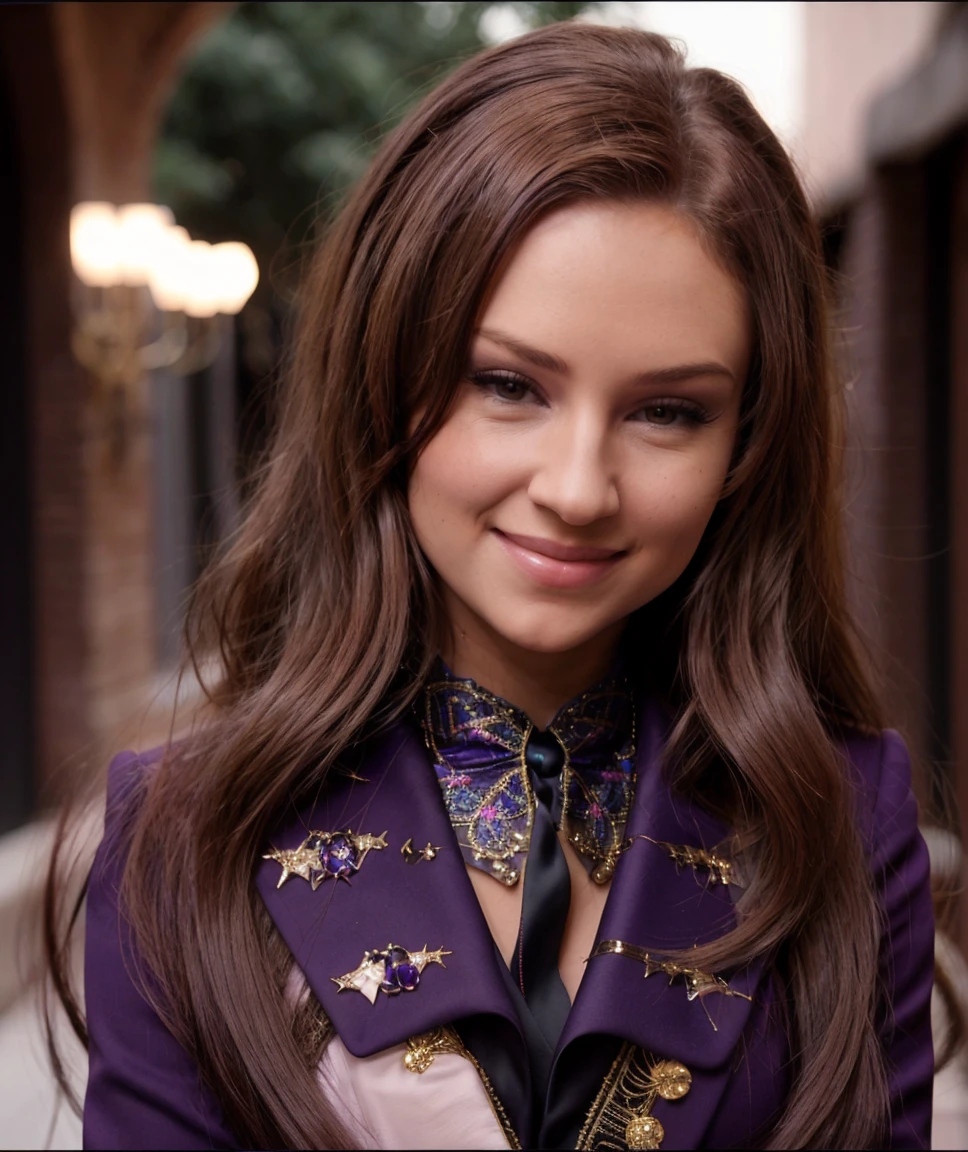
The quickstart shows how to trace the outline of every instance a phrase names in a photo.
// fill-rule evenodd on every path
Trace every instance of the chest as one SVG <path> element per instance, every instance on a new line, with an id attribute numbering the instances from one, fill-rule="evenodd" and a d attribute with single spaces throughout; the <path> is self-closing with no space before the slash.
<path id="1" fill-rule="evenodd" d="M 507 971 L 521 912 L 521 884 L 509 889 L 465 866 L 420 739 L 403 738 L 376 752 L 342 791 L 334 789 L 274 838 L 275 849 L 296 848 L 309 830 L 351 829 L 385 839 L 385 847 L 371 850 L 350 883 L 328 881 L 317 889 L 297 875 L 282 884 L 276 859 L 265 860 L 256 880 L 267 908 L 336 1033 L 323 1066 L 328 1098 L 340 1101 L 374 1137 L 359 1142 L 369 1147 L 500 1147 L 523 1143 L 548 1147 L 591 1147 L 595 1108 L 605 1123 L 654 1119 L 662 1127 L 666 1149 L 747 1144 L 778 1109 L 786 1093 L 787 1042 L 771 1008 L 770 982 L 761 964 L 726 974 L 710 995 L 692 996 L 683 975 L 641 961 L 718 937 L 735 922 L 731 892 L 704 872 L 672 857 L 665 844 L 713 847 L 724 833 L 672 799 L 649 768 L 654 753 L 644 740 L 636 800 L 627 831 L 640 839 L 621 857 L 610 886 L 594 885 L 578 858 L 569 862 L 573 897 L 558 964 L 573 1006 L 553 1054 L 547 1093 L 535 1100 L 528 1052 Z M 390 944 L 409 950 L 442 949 L 442 961 L 423 970 L 419 984 L 391 995 L 364 995 L 346 980 L 367 954 Z M 653 1083 L 655 1067 L 670 1061 L 687 1069 L 689 1091 L 669 1100 L 651 1088 L 637 1094 L 628 1089 Z M 403 847 L 429 843 L 441 847 L 433 858 L 409 862 Z M 600 1146 L 633 1147 L 614 1132 Z M 624 1051 L 634 1063 L 616 1065 Z"/>
<path id="2" fill-rule="evenodd" d="M 564 835 L 559 833 L 569 871 L 571 894 L 569 912 L 559 955 L 559 971 L 569 997 L 574 1002 L 589 957 L 593 949 L 610 887 L 594 882 L 565 839 Z M 523 893 L 523 880 L 513 887 L 499 884 L 484 871 L 469 866 L 467 873 L 492 937 L 504 961 L 513 972 L 515 955 L 518 945 Z"/>
<path id="3" fill-rule="evenodd" d="M 780 1035 L 758 1036 L 749 1051 L 722 1070 L 689 1069 L 682 1062 L 662 1057 L 627 1042 L 577 1045 L 551 1096 L 550 1108 L 558 1113 L 559 1128 L 544 1126 L 539 1138 L 522 1123 L 521 1101 L 496 1080 L 466 1046 L 456 1028 L 443 1025 L 366 1057 L 354 1057 L 338 1037 L 326 1047 L 317 1074 L 325 1098 L 339 1101 L 341 1118 L 356 1148 L 446 1149 L 565 1148 L 624 1151 L 665 1148 L 717 1148 L 747 1145 L 779 1115 L 788 1087 L 785 1071 L 789 1057 Z"/>

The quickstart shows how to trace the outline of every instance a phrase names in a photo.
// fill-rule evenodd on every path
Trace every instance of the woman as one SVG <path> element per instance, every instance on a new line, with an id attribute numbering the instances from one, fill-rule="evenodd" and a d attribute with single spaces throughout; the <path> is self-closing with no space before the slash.
<path id="1" fill-rule="evenodd" d="M 888 732 L 855 651 L 845 605 L 837 493 L 838 405 L 829 364 L 821 247 L 791 161 L 734 81 L 685 64 L 666 40 L 640 32 L 558 24 L 479 55 L 450 76 L 390 138 L 329 233 L 304 288 L 298 343 L 271 458 L 239 538 L 200 589 L 194 650 L 218 661 L 210 714 L 182 744 L 112 764 L 106 832 L 88 890 L 86 976 L 91 1062 L 84 1126 L 90 1147 L 232 1147 L 929 1147 L 933 1063 L 929 1015 L 933 936 L 927 865 L 903 743 Z"/>

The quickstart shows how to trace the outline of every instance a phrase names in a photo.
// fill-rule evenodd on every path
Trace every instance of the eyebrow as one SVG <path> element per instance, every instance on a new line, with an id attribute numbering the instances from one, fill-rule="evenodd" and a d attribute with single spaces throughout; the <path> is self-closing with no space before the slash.
<path id="1" fill-rule="evenodd" d="M 477 335 L 501 346 L 534 366 L 562 375 L 567 375 L 569 370 L 566 362 L 550 353 L 535 348 L 509 335 L 494 329 L 484 328 L 478 330 Z M 734 374 L 721 363 L 714 361 L 703 361 L 644 372 L 637 375 L 634 382 L 641 384 L 670 384 L 705 376 L 723 376 L 735 382 Z"/>

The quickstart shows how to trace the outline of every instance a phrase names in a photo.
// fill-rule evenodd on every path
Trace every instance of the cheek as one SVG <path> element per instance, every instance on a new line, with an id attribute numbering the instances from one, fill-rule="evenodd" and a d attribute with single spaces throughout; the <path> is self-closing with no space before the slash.
<path id="1" fill-rule="evenodd" d="M 726 452 L 706 455 L 703 459 L 668 460 L 659 468 L 641 470 L 628 489 L 628 505 L 636 534 L 642 544 L 644 556 L 659 564 L 666 563 L 673 569 L 683 569 L 692 557 L 720 498 L 728 469 L 730 454 Z"/>
<path id="2" fill-rule="evenodd" d="M 481 434 L 481 430 L 458 414 L 445 424 L 427 445 L 416 462 L 408 488 L 408 501 L 412 520 L 419 542 L 433 563 L 444 553 L 459 548 L 461 537 L 473 530 L 482 516 L 518 485 L 514 459 L 500 449 L 496 441 Z"/>

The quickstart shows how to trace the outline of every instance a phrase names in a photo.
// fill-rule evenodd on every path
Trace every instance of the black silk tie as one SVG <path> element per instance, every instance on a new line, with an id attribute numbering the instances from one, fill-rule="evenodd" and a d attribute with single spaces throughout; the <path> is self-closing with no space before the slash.
<path id="1" fill-rule="evenodd" d="M 571 1006 L 570 999 L 559 975 L 558 958 L 570 904 L 570 879 L 568 867 L 557 832 L 561 817 L 562 803 L 560 779 L 565 755 L 561 744 L 551 732 L 532 729 L 525 750 L 525 757 L 536 801 L 523 884 L 522 911 L 518 956 L 518 977 L 527 1005 L 551 1049 L 555 1048 Z"/>

